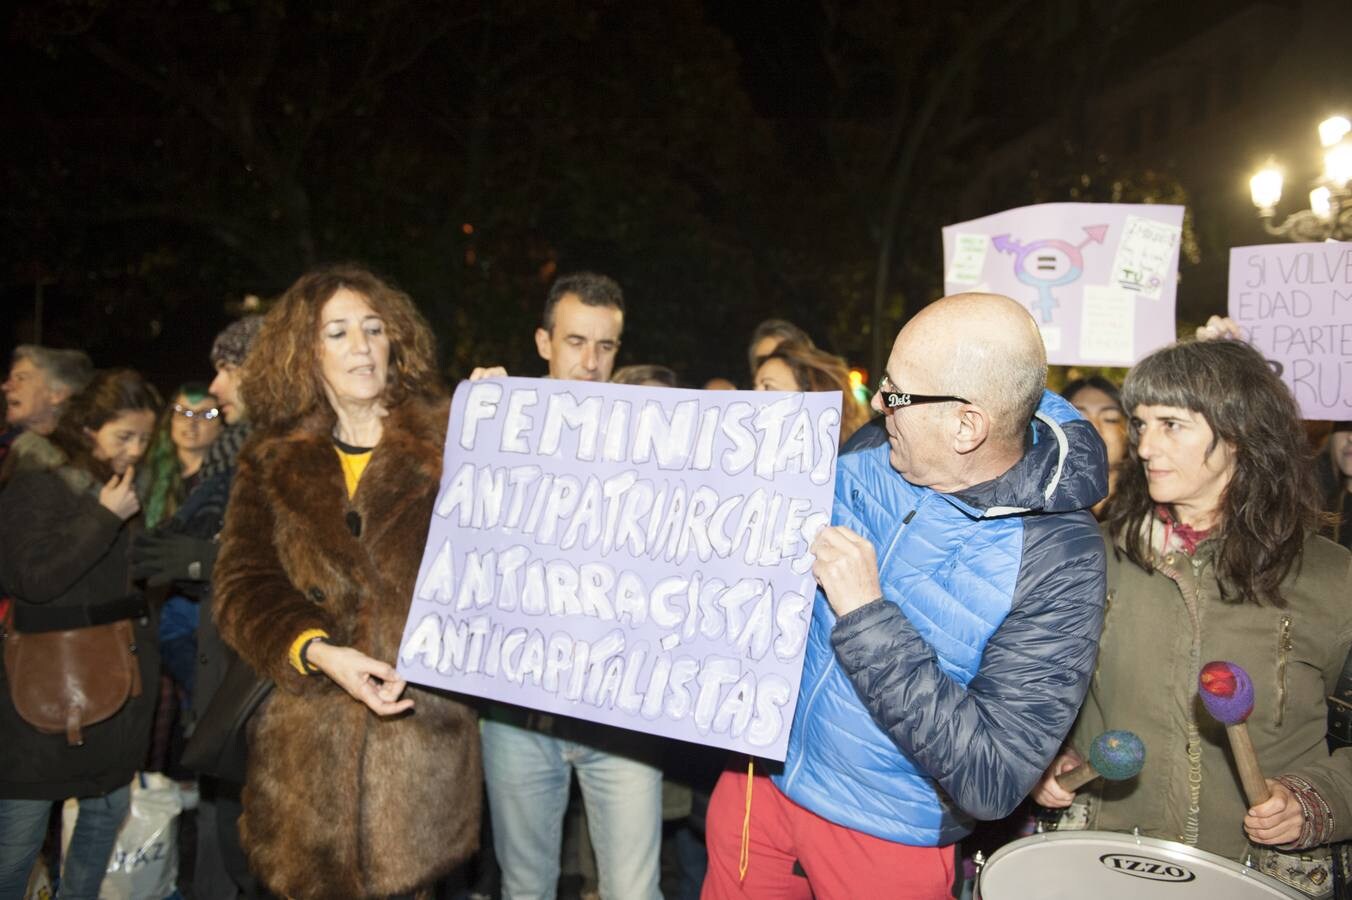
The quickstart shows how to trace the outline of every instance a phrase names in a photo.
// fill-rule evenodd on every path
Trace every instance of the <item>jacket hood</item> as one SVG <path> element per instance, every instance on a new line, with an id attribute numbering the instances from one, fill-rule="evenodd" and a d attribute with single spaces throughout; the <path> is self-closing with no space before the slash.
<path id="1" fill-rule="evenodd" d="M 1031 426 L 1031 442 L 1023 457 L 1001 476 L 952 494 L 943 495 L 974 516 L 989 517 L 1027 513 L 1061 513 L 1090 508 L 1107 494 L 1106 448 L 1094 428 L 1065 399 L 1045 389 Z"/>

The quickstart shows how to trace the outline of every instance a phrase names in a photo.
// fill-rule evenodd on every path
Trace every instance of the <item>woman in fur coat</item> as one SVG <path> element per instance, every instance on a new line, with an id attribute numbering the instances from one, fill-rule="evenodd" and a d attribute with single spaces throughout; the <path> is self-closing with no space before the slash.
<path id="1" fill-rule="evenodd" d="M 271 891 L 294 899 L 389 897 L 422 893 L 475 852 L 478 838 L 482 781 L 476 713 L 452 696 L 407 685 L 387 662 L 397 654 L 439 483 L 447 409 L 436 383 L 433 336 L 409 298 L 360 268 L 342 266 L 312 271 L 291 287 L 268 315 L 244 367 L 242 389 L 257 429 L 241 452 L 216 567 L 216 615 L 223 638 L 251 665 L 278 686 L 251 724 L 248 778 L 243 795 L 242 840 L 251 866 Z"/>

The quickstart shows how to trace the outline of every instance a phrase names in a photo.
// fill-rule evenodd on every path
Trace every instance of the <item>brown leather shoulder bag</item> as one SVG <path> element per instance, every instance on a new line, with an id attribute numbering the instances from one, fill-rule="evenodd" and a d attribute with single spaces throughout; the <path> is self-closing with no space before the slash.
<path id="1" fill-rule="evenodd" d="M 70 746 L 83 744 L 83 728 L 113 717 L 131 697 L 139 696 L 142 690 L 132 618 L 145 614 L 145 602 L 138 594 L 100 605 L 53 609 L 33 608 L 16 603 L 3 631 L 4 665 L 11 700 L 19 716 L 41 733 L 65 734 Z"/>

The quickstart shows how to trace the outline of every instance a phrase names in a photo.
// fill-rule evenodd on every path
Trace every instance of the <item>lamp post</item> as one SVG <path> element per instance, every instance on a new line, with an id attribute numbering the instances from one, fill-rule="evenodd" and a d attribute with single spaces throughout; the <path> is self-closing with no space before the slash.
<path id="1" fill-rule="evenodd" d="M 1352 124 L 1344 116 L 1334 116 L 1319 124 L 1318 130 L 1324 153 L 1324 169 L 1309 194 L 1310 207 L 1291 214 L 1279 224 L 1274 223 L 1275 209 L 1282 196 L 1283 173 L 1272 160 L 1250 179 L 1251 198 L 1269 234 L 1299 242 L 1352 239 L 1352 162 Z"/>

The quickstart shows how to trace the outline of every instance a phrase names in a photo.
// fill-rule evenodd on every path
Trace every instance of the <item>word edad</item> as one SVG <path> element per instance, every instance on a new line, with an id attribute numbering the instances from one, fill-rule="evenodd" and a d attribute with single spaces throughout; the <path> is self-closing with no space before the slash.
<path id="1" fill-rule="evenodd" d="M 502 626 L 486 614 L 466 619 L 425 613 L 403 645 L 400 660 L 405 664 L 417 663 L 445 675 L 460 672 L 485 674 L 519 686 L 530 685 L 597 709 L 613 709 L 649 721 L 681 722 L 689 719 L 702 735 L 721 734 L 759 748 L 774 744 L 784 728 L 791 689 L 786 679 L 772 673 L 758 675 L 735 658 L 715 654 L 698 658 L 655 651 L 643 640 L 627 647 L 625 633 L 617 628 L 591 643 L 562 630 Z"/>
<path id="2" fill-rule="evenodd" d="M 640 575 L 628 569 L 617 572 L 606 563 L 594 562 L 578 566 L 566 561 L 532 559 L 528 547 L 515 545 L 504 552 L 469 550 L 459 579 L 454 571 L 454 555 L 448 540 L 438 553 L 415 595 L 420 600 L 453 606 L 459 612 L 489 608 L 532 616 L 573 616 L 624 624 L 636 630 L 650 624 L 665 634 L 661 641 L 666 650 L 695 637 L 724 640 L 740 654 L 759 661 L 774 642 L 775 655 L 782 660 L 795 659 L 807 634 L 806 614 L 810 607 L 812 592 L 784 591 L 777 599 L 772 584 L 760 578 L 744 577 L 731 584 L 698 572 L 661 578 L 649 589 Z"/>
<path id="3" fill-rule="evenodd" d="M 616 552 L 683 564 L 692 550 L 701 561 L 740 555 L 748 565 L 774 565 L 786 558 L 797 558 L 826 520 L 824 513 L 811 513 L 812 502 L 762 488 L 722 498 L 712 487 L 656 482 L 628 469 L 606 477 L 551 474 L 535 464 L 509 467 L 479 466 L 466 462 L 444 484 L 433 513 L 461 527 L 527 536 L 537 545 L 598 552 L 603 557 Z M 795 560 L 799 575 L 811 561 Z"/>
<path id="4" fill-rule="evenodd" d="M 1237 317 L 1244 320 L 1262 320 L 1276 318 L 1306 318 L 1317 314 L 1324 316 L 1352 315 L 1352 285 L 1343 290 L 1332 288 L 1324 295 L 1320 296 L 1301 289 L 1266 291 L 1240 291 L 1237 296 Z"/>
<path id="5" fill-rule="evenodd" d="M 483 448 L 477 440 L 480 423 L 502 416 L 497 448 L 499 452 L 596 462 L 632 462 L 640 465 L 653 459 L 659 469 L 709 471 L 716 467 L 732 477 L 746 472 L 770 481 L 777 473 L 794 472 L 808 474 L 813 484 L 824 485 L 830 479 L 836 451 L 840 409 L 826 408 L 815 421 L 799 395 L 790 395 L 760 407 L 741 401 L 704 409 L 696 398 L 675 403 L 670 409 L 659 400 L 632 401 L 595 395 L 580 398 L 569 391 L 548 394 L 541 409 L 539 390 L 518 387 L 507 395 L 505 411 L 500 411 L 505 387 L 499 383 L 487 381 L 473 384 L 466 398 L 462 425 L 456 438 L 462 449 Z M 717 455 L 714 449 L 720 440 L 731 443 Z M 575 435 L 575 443 L 565 440 L 565 432 Z"/>

